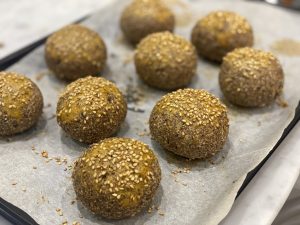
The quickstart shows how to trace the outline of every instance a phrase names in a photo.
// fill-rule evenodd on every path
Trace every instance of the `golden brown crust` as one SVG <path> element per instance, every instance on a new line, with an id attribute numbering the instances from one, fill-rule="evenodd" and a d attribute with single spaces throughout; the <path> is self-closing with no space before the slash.
<path id="1" fill-rule="evenodd" d="M 38 87 L 28 78 L 23 75 L 12 72 L 0 72 L 0 136 L 4 136 L 11 135 L 22 132 L 30 128 L 37 122 L 39 118 L 42 113 L 43 105 L 43 98 L 41 93 Z"/>
<path id="2" fill-rule="evenodd" d="M 219 81 L 222 92 L 227 99 L 234 104 L 247 107 L 262 107 L 271 104 L 282 91 L 283 90 L 284 74 L 280 63 L 276 57 L 271 53 L 249 48 L 240 48 L 229 53 L 224 57 L 219 76 Z"/>
<path id="3" fill-rule="evenodd" d="M 126 7 L 123 12 L 120 21 L 120 25 L 123 32 L 125 36 L 132 44 L 136 44 L 143 38 L 152 33 L 164 31 L 168 31 L 172 32 L 174 28 L 175 24 L 175 18 L 172 12 L 159 0 L 134 0 L 131 4 Z"/>
<path id="4" fill-rule="evenodd" d="M 186 86 L 195 75 L 197 67 L 197 57 L 196 50 L 190 42 L 181 37 L 168 32 L 161 32 L 159 33 L 151 34 L 142 40 L 138 46 L 135 55 L 135 65 L 137 73 L 144 82 L 151 86 L 161 89 L 171 90 Z"/>
<path id="5" fill-rule="evenodd" d="M 149 205 L 159 185 L 161 177 L 161 170 L 157 158 L 149 147 L 142 142 L 127 138 L 109 138 L 91 146 L 76 162 L 73 173 L 73 184 L 78 199 L 89 209 L 94 213 L 106 218 L 113 219 L 119 219 L 132 216 L 139 212 L 140 210 Z"/>
<path id="6" fill-rule="evenodd" d="M 68 85 L 60 97 L 57 106 L 57 120 L 59 124 L 72 138 L 85 143 L 94 143 L 100 140 L 111 136 L 119 130 L 121 124 L 125 119 L 127 111 L 127 104 L 122 94 L 116 86 L 112 82 L 100 77 L 93 77 L 89 76 L 77 80 Z"/>
<path id="7" fill-rule="evenodd" d="M 252 28 L 251 26 L 245 18 L 233 12 L 225 11 L 216 11 L 210 13 L 206 16 L 198 21 L 192 30 L 192 34 L 191 38 L 192 42 L 197 49 L 199 55 L 210 60 L 221 62 L 223 57 L 229 52 L 237 48 L 251 46 L 253 45 L 254 40 Z"/>
<path id="8" fill-rule="evenodd" d="M 50 70 L 53 71 L 56 76 L 62 79 L 71 81 L 89 75 L 97 75 L 104 69 L 107 56 L 105 44 L 100 36 L 95 32 L 81 25 L 69 25 L 56 32 L 47 39 L 45 50 L 45 59 Z"/>
<path id="9" fill-rule="evenodd" d="M 206 91 L 193 89 L 183 89 L 165 95 L 161 100 L 159 100 L 153 109 L 149 120 L 151 135 L 164 149 L 174 152 L 176 154 L 192 159 L 198 158 L 203 159 L 209 158 L 219 152 L 227 139 L 229 127 L 226 107 L 215 97 Z"/>

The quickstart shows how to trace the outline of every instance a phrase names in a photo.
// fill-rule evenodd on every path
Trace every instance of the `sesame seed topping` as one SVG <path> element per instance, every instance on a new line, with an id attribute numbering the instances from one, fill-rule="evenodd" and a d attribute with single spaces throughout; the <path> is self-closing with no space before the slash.
<path id="1" fill-rule="evenodd" d="M 78 198 L 89 208 L 94 212 L 108 218 L 113 218 L 132 215 L 138 212 L 141 208 L 145 207 L 146 202 L 150 201 L 160 181 L 160 169 L 157 159 L 150 148 L 142 142 L 127 138 L 109 138 L 92 145 L 77 161 L 74 168 L 73 175 L 74 186 Z M 101 201 L 101 204 L 93 204 L 94 201 Z M 140 155 L 142 158 L 135 158 L 136 155 Z M 143 189 L 143 194 L 139 193 L 141 188 Z M 92 161 L 95 166 L 89 166 Z M 138 199 L 144 199 L 141 203 Z M 115 156 L 123 156 L 121 157 L 113 157 Z"/>
<path id="2" fill-rule="evenodd" d="M 59 78 L 67 80 L 74 80 L 89 75 L 96 75 L 104 68 L 107 56 L 106 47 L 101 37 L 97 33 L 81 25 L 75 24 L 73 25 L 69 25 L 59 30 L 49 37 L 47 40 L 45 48 L 45 56 L 47 64 L 51 71 L 53 71 Z"/>
<path id="3" fill-rule="evenodd" d="M 223 146 L 226 140 L 228 133 L 228 126 L 227 109 L 217 98 L 206 91 L 193 89 L 183 89 L 168 94 L 162 97 L 156 104 L 152 111 L 149 122 L 151 134 L 156 141 L 164 147 L 164 148 L 182 156 L 193 159 L 194 158 L 207 158 L 217 153 Z"/>
<path id="4" fill-rule="evenodd" d="M 245 18 L 236 13 L 228 11 L 215 11 L 210 13 L 206 16 L 198 21 L 193 29 L 192 34 L 192 42 L 196 47 L 199 55 L 207 58 L 213 60 L 221 62 L 224 55 L 229 52 L 236 48 L 249 46 L 253 45 L 254 39 L 251 25 L 248 22 Z"/>
<path id="5" fill-rule="evenodd" d="M 172 12 L 159 0 L 135 0 L 125 8 L 121 16 L 121 20 L 120 22 L 121 28 L 125 35 L 128 40 L 134 44 L 138 43 L 141 39 L 148 35 L 152 33 L 163 31 L 173 31 L 175 23 L 175 18 Z M 143 26 L 138 26 L 135 24 L 140 24 Z"/>
<path id="6" fill-rule="evenodd" d="M 138 46 L 135 56 L 135 64 L 138 75 L 149 85 L 162 89 L 175 89 L 187 85 L 195 74 L 197 66 L 197 56 L 195 47 L 190 42 L 179 36 L 168 32 L 161 32 L 152 34 L 143 39 Z"/>
<path id="7" fill-rule="evenodd" d="M 23 75 L 12 72 L 6 72 L 2 71 L 0 74 L 0 135 L 5 136 L 14 134 L 19 133 L 28 129 L 34 125 L 37 121 L 42 112 L 43 104 L 43 98 L 41 93 L 37 86 L 28 78 Z"/>
<path id="8" fill-rule="evenodd" d="M 237 49 L 229 53 L 224 57 L 219 77 L 220 86 L 226 98 L 231 102 L 238 105 L 249 107 L 262 107 L 270 104 L 281 94 L 283 87 L 284 76 L 282 68 L 277 58 L 272 53 L 246 47 Z"/>
<path id="9" fill-rule="evenodd" d="M 79 79 L 67 86 L 59 99 L 57 107 L 57 119 L 61 127 L 73 138 L 82 142 L 89 143 L 93 143 L 110 136 L 116 132 L 125 118 L 127 110 L 127 104 L 122 94 L 116 86 L 112 82 L 100 77 L 95 77 L 87 76 L 89 77 Z"/>

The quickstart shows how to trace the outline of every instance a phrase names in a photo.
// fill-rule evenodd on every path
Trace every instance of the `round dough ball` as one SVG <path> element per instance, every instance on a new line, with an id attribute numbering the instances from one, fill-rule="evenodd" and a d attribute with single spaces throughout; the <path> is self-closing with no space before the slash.
<path id="1" fill-rule="evenodd" d="M 0 136 L 6 136 L 16 134 L 27 130 L 37 123 L 38 120 L 42 113 L 43 105 L 43 98 L 41 93 L 38 87 L 28 78 L 23 75 L 12 72 L 0 72 Z"/>
<path id="2" fill-rule="evenodd" d="M 127 40 L 133 44 L 137 44 L 141 39 L 152 33 L 164 31 L 173 31 L 175 24 L 175 18 L 172 12 L 159 0 L 134 0 L 131 4 L 126 7 L 123 12 L 121 17 L 120 24 L 122 30 Z"/>
<path id="3" fill-rule="evenodd" d="M 182 89 L 163 96 L 156 104 L 152 111 L 149 122 L 151 134 L 155 141 L 157 141 L 163 148 L 181 156 L 191 159 L 206 159 L 218 153 L 223 147 L 227 139 L 229 127 L 226 107 L 215 97 L 205 90 L 187 89 Z"/>
<path id="4" fill-rule="evenodd" d="M 142 209 L 150 204 L 159 185 L 161 178 L 161 170 L 157 158 L 149 147 L 142 142 L 127 138 L 109 138 L 91 146 L 76 162 L 73 173 L 73 184 L 78 199 L 89 209 L 94 213 L 108 219 L 119 219 L 136 215 Z"/>
<path id="5" fill-rule="evenodd" d="M 47 40 L 45 50 L 45 56 L 46 62 L 50 70 L 60 79 L 71 81 L 90 75 L 98 75 L 105 67 L 107 55 L 105 44 L 100 36 L 95 32 L 81 25 L 69 25 L 59 30 L 50 36 Z"/>
<path id="6" fill-rule="evenodd" d="M 240 106 L 251 107 L 262 107 L 271 104 L 282 91 L 283 90 L 284 74 L 281 66 L 277 58 L 271 53 L 251 48 L 240 48 L 229 53 L 224 57 L 219 76 L 219 81 L 221 89 L 225 97 L 232 103 Z"/>
<path id="7" fill-rule="evenodd" d="M 187 86 L 196 73 L 197 65 L 197 55 L 196 50 L 190 42 L 181 37 L 168 32 L 161 32 L 159 33 L 151 34 L 142 40 L 138 46 L 134 57 L 136 70 L 142 80 L 149 85 L 161 89 L 171 90 Z"/>
<path id="8" fill-rule="evenodd" d="M 251 46 L 253 45 L 254 39 L 252 30 L 251 26 L 245 18 L 233 12 L 223 11 L 216 11 L 209 14 L 197 22 L 192 31 L 192 43 L 197 47 L 198 55 L 213 61 L 221 62 L 223 57 L 229 52 L 237 48 Z"/>
<path id="9" fill-rule="evenodd" d="M 120 90 L 112 82 L 100 77 L 93 77 L 89 76 L 77 80 L 68 85 L 60 97 L 57 106 L 57 119 L 58 123 L 66 133 L 70 135 L 74 139 L 86 143 L 94 143 L 100 140 L 111 136 L 116 133 L 119 129 L 126 116 L 127 110 L 127 104 Z"/>

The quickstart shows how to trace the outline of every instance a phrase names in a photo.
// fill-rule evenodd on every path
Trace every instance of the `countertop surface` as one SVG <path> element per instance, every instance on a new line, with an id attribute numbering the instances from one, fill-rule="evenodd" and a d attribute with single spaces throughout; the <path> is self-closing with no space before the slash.
<path id="1" fill-rule="evenodd" d="M 300 182 L 298 181 L 286 204 L 284 204 L 289 195 L 299 175 L 300 163 L 300 138 L 300 124 L 298 124 L 276 152 L 241 195 L 234 204 L 232 209 L 221 225 L 230 225 L 234 224 L 241 225 L 271 225 L 283 205 L 284 209 L 275 220 L 274 225 L 297 225 L 295 221 L 299 221 L 299 216 L 291 218 L 292 215 L 296 215 L 300 210 Z M 59 28 L 76 20 L 87 14 L 108 4 L 110 0 L 22 0 L 16 1 L 2 0 L 0 3 L 0 27 L 4 28 L 0 34 L 0 59 L 13 52 L 54 31 Z M 4 225 L 10 224 L 0 217 L 0 224 Z"/>

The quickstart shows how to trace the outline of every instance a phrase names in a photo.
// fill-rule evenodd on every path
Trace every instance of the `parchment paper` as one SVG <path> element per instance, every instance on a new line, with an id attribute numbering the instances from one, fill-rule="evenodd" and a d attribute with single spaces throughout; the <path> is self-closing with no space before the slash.
<path id="1" fill-rule="evenodd" d="M 76 201 L 70 177 L 72 163 L 82 152 L 87 147 L 72 140 L 58 127 L 54 114 L 59 93 L 67 83 L 58 80 L 51 74 L 44 73 L 47 69 L 43 57 L 43 47 L 36 50 L 10 69 L 27 75 L 37 83 L 43 94 L 45 102 L 44 113 L 37 126 L 25 133 L 0 141 L 0 169 L 1 173 L 0 196 L 26 211 L 39 223 L 43 225 L 61 224 L 67 221 L 69 225 L 76 221 L 86 225 L 98 224 L 105 225 L 138 225 L 142 224 L 153 225 L 216 225 L 228 212 L 247 172 L 256 166 L 272 148 L 293 116 L 295 107 L 300 97 L 300 76 L 299 71 L 300 57 L 291 57 L 278 54 L 285 72 L 284 98 L 288 103 L 288 107 L 284 108 L 276 104 L 263 109 L 245 109 L 234 107 L 224 100 L 218 86 L 218 65 L 199 60 L 198 72 L 190 87 L 206 89 L 223 99 L 229 109 L 230 131 L 228 140 L 222 152 L 210 161 L 187 161 L 164 151 L 150 138 L 147 121 L 151 110 L 157 100 L 166 93 L 148 87 L 138 80 L 132 60 L 133 49 L 124 40 L 118 25 L 120 12 L 128 1 L 115 1 L 111 6 L 100 11 L 83 23 L 101 34 L 107 44 L 109 56 L 107 66 L 103 74 L 105 78 L 115 81 L 118 87 L 129 96 L 129 108 L 139 112 L 129 111 L 125 122 L 117 136 L 132 137 L 148 143 L 158 156 L 162 171 L 162 181 L 153 203 L 153 210 L 149 213 L 145 211 L 132 218 L 118 221 L 103 220 L 92 215 Z M 294 12 L 257 3 L 236 1 L 216 1 L 206 0 L 183 3 L 169 0 L 177 14 L 177 22 L 176 33 L 189 39 L 191 29 L 197 19 L 213 10 L 226 9 L 238 12 L 248 18 L 254 29 L 256 39 L 255 46 L 269 51 L 272 42 L 282 38 L 300 38 L 300 16 Z M 42 151 L 48 152 L 48 158 L 41 156 Z"/>

